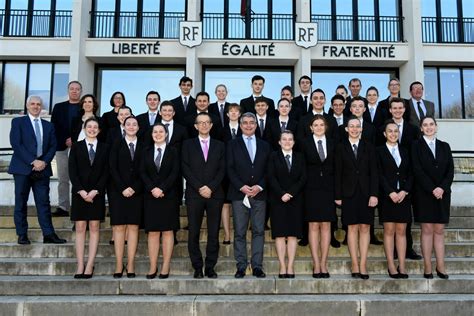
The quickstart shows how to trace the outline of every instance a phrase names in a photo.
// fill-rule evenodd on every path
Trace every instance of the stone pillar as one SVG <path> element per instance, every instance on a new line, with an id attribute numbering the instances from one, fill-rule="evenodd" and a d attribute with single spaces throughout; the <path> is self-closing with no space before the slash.
<path id="1" fill-rule="evenodd" d="M 424 59 L 422 37 L 421 16 L 421 0 L 402 0 L 403 15 L 405 18 L 403 22 L 404 35 L 404 39 L 408 44 L 409 52 L 408 61 L 400 67 L 401 96 L 406 98 L 410 96 L 409 91 L 409 86 L 411 82 L 416 81 L 424 82 L 424 68 L 423 61 Z"/>
<path id="2" fill-rule="evenodd" d="M 300 52 L 299 58 L 295 65 L 294 70 L 294 81 L 293 86 L 295 91 L 294 92 L 295 96 L 300 94 L 298 83 L 299 78 L 304 75 L 311 77 L 311 48 L 306 49 L 301 47 Z M 296 6 L 295 10 L 297 17 L 296 22 L 311 22 L 311 0 L 302 0 L 294 2 Z"/>
<path id="3" fill-rule="evenodd" d="M 69 73 L 69 80 L 79 80 L 83 86 L 83 93 L 93 93 L 94 83 L 94 63 L 85 57 L 85 44 L 90 26 L 90 16 L 89 11 L 91 11 L 91 0 L 73 0 L 72 15 L 71 38 L 70 68 Z"/>
<path id="4" fill-rule="evenodd" d="M 198 47 L 194 47 L 192 48 L 186 48 L 186 76 L 190 77 L 193 81 L 193 90 L 190 94 L 194 95 L 202 90 L 202 66 L 197 56 L 197 51 Z M 187 0 L 187 21 L 200 21 L 201 4 L 201 0 Z"/>

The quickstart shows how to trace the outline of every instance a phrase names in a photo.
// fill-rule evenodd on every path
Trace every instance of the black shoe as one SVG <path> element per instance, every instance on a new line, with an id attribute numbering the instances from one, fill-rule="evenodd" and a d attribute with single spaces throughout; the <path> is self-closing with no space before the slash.
<path id="1" fill-rule="evenodd" d="M 393 279 L 399 279 L 400 277 L 400 273 L 396 273 L 392 274 L 391 275 L 390 270 L 387 270 L 389 277 Z"/>
<path id="2" fill-rule="evenodd" d="M 216 279 L 218 276 L 214 269 L 212 268 L 208 268 L 210 269 L 205 269 L 205 276 L 206 276 L 211 279 Z"/>
<path id="3" fill-rule="evenodd" d="M 330 278 L 330 274 L 328 272 L 326 273 L 320 273 L 320 277 L 324 279 L 326 279 Z"/>
<path id="4" fill-rule="evenodd" d="M 379 240 L 374 236 L 371 236 L 370 239 L 370 244 L 375 245 L 383 245 L 383 242 Z"/>
<path id="5" fill-rule="evenodd" d="M 81 278 L 86 279 L 90 279 L 92 278 L 94 273 L 95 268 L 94 266 L 91 274 L 87 274 L 83 273 L 83 277 Z M 85 273 L 85 270 L 84 271 Z"/>
<path id="6" fill-rule="evenodd" d="M 260 268 L 254 268 L 252 272 L 253 276 L 254 276 L 258 278 L 265 278 L 266 276 L 266 275 L 262 269 Z"/>
<path id="7" fill-rule="evenodd" d="M 295 278 L 295 274 L 286 274 L 286 278 L 290 278 L 291 279 Z"/>
<path id="8" fill-rule="evenodd" d="M 412 249 L 408 250 L 407 250 L 406 254 L 406 258 L 408 259 L 415 260 L 421 260 L 422 258 L 422 256 L 418 254 Z"/>
<path id="9" fill-rule="evenodd" d="M 67 217 L 69 216 L 69 212 L 58 207 L 55 212 L 52 212 L 51 215 L 53 217 Z"/>
<path id="10" fill-rule="evenodd" d="M 433 274 L 431 273 L 424 273 L 423 276 L 425 279 L 433 279 Z"/>
<path id="11" fill-rule="evenodd" d="M 364 274 L 360 273 L 360 278 L 363 280 L 365 280 L 369 279 L 369 275 L 368 274 Z"/>
<path id="12" fill-rule="evenodd" d="M 196 279 L 200 279 L 204 278 L 204 276 L 202 270 L 203 269 L 195 269 L 194 272 L 193 278 Z"/>
<path id="13" fill-rule="evenodd" d="M 48 244 L 63 244 L 67 242 L 65 239 L 62 239 L 57 236 L 56 233 L 52 233 L 52 234 L 45 236 L 44 235 L 43 242 L 43 243 Z"/>
<path id="14" fill-rule="evenodd" d="M 18 236 L 18 244 L 23 245 L 27 245 L 31 244 L 31 242 L 28 237 L 27 234 L 22 235 Z"/>
<path id="15" fill-rule="evenodd" d="M 157 269 L 154 273 L 150 274 L 148 274 L 146 275 L 146 279 L 152 279 L 156 278 L 157 274 L 158 274 L 158 270 Z"/>
<path id="16" fill-rule="evenodd" d="M 135 278 L 136 276 L 137 275 L 133 272 L 127 272 L 127 278 Z"/>
<path id="17" fill-rule="evenodd" d="M 278 278 L 283 279 L 283 278 L 287 278 L 287 274 L 278 274 Z"/>
<path id="18" fill-rule="evenodd" d="M 321 273 L 314 273 L 313 271 L 312 277 L 318 279 L 322 278 L 321 277 Z"/>
<path id="19" fill-rule="evenodd" d="M 302 247 L 307 246 L 308 246 L 309 243 L 307 238 L 302 238 L 298 243 L 299 246 L 304 246 Z"/>
<path id="20" fill-rule="evenodd" d="M 397 267 L 398 277 L 400 279 L 407 279 L 409 278 L 408 274 L 404 273 L 402 273 L 401 274 L 400 269 L 401 268 Z"/>
<path id="21" fill-rule="evenodd" d="M 125 268 L 125 266 L 123 266 L 122 271 L 117 273 L 117 272 L 113 274 L 113 278 L 122 278 Z"/>
<path id="22" fill-rule="evenodd" d="M 352 272 L 351 275 L 352 278 L 360 278 L 361 274 L 358 272 Z"/>
<path id="23" fill-rule="evenodd" d="M 330 242 L 331 247 L 336 248 L 340 248 L 341 246 L 341 244 L 333 235 Z"/>
<path id="24" fill-rule="evenodd" d="M 223 245 L 230 245 L 231 243 L 231 241 L 229 240 L 224 240 L 223 243 Z"/>
<path id="25" fill-rule="evenodd" d="M 246 271 L 243 269 L 238 269 L 235 274 L 234 277 L 237 278 L 244 278 L 246 274 Z"/>
<path id="26" fill-rule="evenodd" d="M 167 279 L 169 277 L 169 273 L 165 274 L 161 274 L 161 272 L 158 276 L 159 279 Z"/>
<path id="27" fill-rule="evenodd" d="M 444 273 L 439 272 L 437 268 L 436 270 L 437 276 L 442 279 L 446 279 L 445 280 L 449 279 L 449 275 Z"/>
<path id="28" fill-rule="evenodd" d="M 109 245 L 114 245 L 114 240 L 109 240 Z"/>
<path id="29" fill-rule="evenodd" d="M 84 278 L 84 274 L 82 273 L 78 274 L 76 274 L 74 275 L 74 279 L 83 279 Z"/>

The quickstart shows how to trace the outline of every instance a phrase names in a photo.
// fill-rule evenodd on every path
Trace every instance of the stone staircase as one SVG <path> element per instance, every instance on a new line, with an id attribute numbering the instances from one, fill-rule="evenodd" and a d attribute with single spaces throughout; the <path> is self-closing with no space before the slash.
<path id="1" fill-rule="evenodd" d="M 421 261 L 407 260 L 407 268 L 410 278 L 406 280 L 395 280 L 388 278 L 383 246 L 370 246 L 368 267 L 371 278 L 366 281 L 351 279 L 350 274 L 350 260 L 346 245 L 338 249 L 331 248 L 329 264 L 330 279 L 315 279 L 311 278 L 312 264 L 309 247 L 298 247 L 295 269 L 297 274 L 295 279 L 278 279 L 278 262 L 269 231 L 265 232 L 264 266 L 268 278 L 260 279 L 252 278 L 250 268 L 245 279 L 234 280 L 235 264 L 232 245 L 221 245 L 219 261 L 216 269 L 219 279 L 193 279 L 186 243 L 188 232 L 181 229 L 177 235 L 179 242 L 174 251 L 170 278 L 165 280 L 148 280 L 144 277 L 148 270 L 146 235 L 141 231 L 136 263 L 137 279 L 112 279 L 115 265 L 113 247 L 109 245 L 111 230 L 108 219 L 102 226 L 94 277 L 90 280 L 76 280 L 72 278 L 76 268 L 74 249 L 74 234 L 71 230 L 72 224 L 68 218 L 53 218 L 54 225 L 59 236 L 68 240 L 68 244 L 60 245 L 43 244 L 34 207 L 29 208 L 29 235 L 32 245 L 17 245 L 11 206 L 2 206 L 0 210 L 0 315 L 130 315 L 281 315 L 299 314 L 304 315 L 387 315 L 398 314 L 410 315 L 431 314 L 474 315 L 474 207 L 452 207 L 451 222 L 446 230 L 446 264 L 450 279 L 446 281 L 436 278 L 428 281 L 422 277 L 423 266 Z M 416 249 L 419 253 L 419 228 L 415 225 L 412 230 Z M 186 209 L 182 207 L 180 220 L 182 227 L 187 226 Z M 207 230 L 203 229 L 201 234 L 202 250 L 204 250 Z M 382 240 L 382 228 L 377 224 L 376 233 Z M 345 234 L 339 230 L 337 239 L 342 240 Z"/>

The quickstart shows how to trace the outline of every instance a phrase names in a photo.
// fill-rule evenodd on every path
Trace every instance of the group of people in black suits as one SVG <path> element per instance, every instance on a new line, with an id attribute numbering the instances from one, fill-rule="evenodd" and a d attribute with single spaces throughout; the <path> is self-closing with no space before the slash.
<path id="1" fill-rule="evenodd" d="M 351 96 L 333 95 L 329 114 L 325 112 L 326 94 L 320 89 L 312 90 L 312 78 L 303 75 L 299 81 L 301 95 L 294 98 L 291 87 L 283 87 L 281 99 L 276 103 L 262 95 L 265 79 L 257 75 L 252 78 L 252 95 L 238 104 L 226 102 L 227 88 L 221 84 L 216 87 L 217 103 L 210 104 L 209 93 L 199 91 L 194 99 L 190 94 L 193 80 L 184 76 L 179 83 L 181 95 L 170 101 L 161 102 L 159 92 L 151 91 L 145 96 L 149 111 L 135 117 L 122 92 L 115 92 L 109 101 L 113 109 L 99 118 L 96 112 L 99 105 L 93 95 L 84 95 L 79 102 L 80 111 L 71 124 L 73 138 L 68 165 L 72 188 L 71 219 L 75 222 L 77 266 L 75 278 L 92 278 L 99 237 L 99 227 L 105 216 L 105 204 L 108 197 L 116 260 L 114 278 L 135 277 L 135 257 L 140 226 L 147 232 L 150 264 L 147 279 L 169 277 L 176 230 L 180 228 L 179 213 L 185 179 L 185 197 L 189 227 L 188 248 L 195 278 L 216 278 L 221 219 L 225 231 L 224 244 L 230 244 L 229 212 L 232 207 L 234 230 L 234 254 L 236 262 L 235 278 L 244 278 L 249 264 L 247 253 L 247 229 L 251 227 L 251 265 L 253 276 L 264 277 L 263 254 L 265 227 L 269 218 L 279 262 L 279 278 L 295 278 L 294 260 L 299 239 L 307 239 L 311 249 L 314 278 L 329 278 L 328 262 L 329 246 L 340 246 L 334 235 L 337 224 L 336 207 L 342 207 L 342 223 L 345 228 L 353 278 L 369 279 L 367 264 L 369 243 L 376 241 L 373 232 L 375 207 L 384 226 L 384 245 L 388 263 L 388 275 L 393 278 L 408 278 L 404 259 L 413 255 L 411 233 L 407 227 L 412 221 L 411 208 L 422 227 L 421 244 L 426 278 L 432 277 L 431 254 L 433 247 L 436 253 L 438 277 L 447 278 L 444 262 L 444 225 L 449 222 L 450 190 L 454 169 L 449 145 L 436 139 L 436 122 L 432 103 L 422 99 L 423 85 L 417 81 L 411 84 L 412 100 L 398 98 L 399 80 L 391 79 L 388 86 L 391 96 L 379 103 L 377 88 L 369 87 L 366 98 L 360 97 L 361 81 L 353 78 L 349 84 Z M 207 244 L 205 260 L 198 245 L 204 211 L 207 219 Z M 83 262 L 87 228 L 90 234 L 88 262 Z M 163 251 L 163 262 L 158 276 L 158 258 L 161 243 Z M 127 243 L 127 266 L 122 262 Z M 398 269 L 395 264 L 395 255 L 399 261 Z"/>

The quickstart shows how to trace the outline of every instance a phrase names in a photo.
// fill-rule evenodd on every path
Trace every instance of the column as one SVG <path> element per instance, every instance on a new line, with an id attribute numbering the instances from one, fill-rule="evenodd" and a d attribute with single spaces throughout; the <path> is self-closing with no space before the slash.
<path id="1" fill-rule="evenodd" d="M 300 50 L 300 55 L 298 60 L 295 65 L 294 70 L 294 81 L 293 85 L 295 88 L 294 94 L 295 96 L 300 94 L 298 83 L 299 78 L 304 75 L 311 77 L 311 48 L 306 49 L 301 47 Z M 311 14 L 310 16 L 311 8 L 311 0 L 302 0 L 294 2 L 296 6 L 295 10 L 297 17 L 296 22 L 311 22 Z"/>
<path id="2" fill-rule="evenodd" d="M 192 95 L 194 95 L 202 90 L 202 66 L 197 56 L 197 51 L 198 47 L 189 48 L 189 46 L 186 50 L 186 76 L 190 77 L 193 81 L 193 88 Z M 200 21 L 201 1 L 199 0 L 188 0 L 187 5 L 187 21 Z"/>

